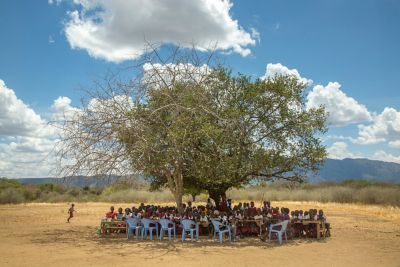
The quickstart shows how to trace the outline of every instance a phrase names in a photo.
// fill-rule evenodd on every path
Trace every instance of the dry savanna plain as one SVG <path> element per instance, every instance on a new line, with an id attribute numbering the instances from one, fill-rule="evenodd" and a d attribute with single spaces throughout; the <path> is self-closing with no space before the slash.
<path id="1" fill-rule="evenodd" d="M 100 220 L 111 204 L 107 203 L 76 203 L 77 212 L 70 225 L 66 223 L 68 203 L 46 204 L 37 203 L 12 205 L 0 205 L 0 266 L 161 266 L 165 267 L 196 266 L 294 266 L 298 267 L 327 266 L 400 266 L 400 208 L 366 205 L 299 202 L 272 202 L 273 206 L 284 206 L 295 209 L 323 208 L 332 226 L 332 236 L 323 240 L 305 239 L 290 240 L 281 246 L 275 241 L 264 242 L 257 238 L 243 238 L 237 242 L 220 244 L 202 236 L 198 242 L 187 241 L 183 243 L 178 239 L 174 241 L 128 241 L 124 236 L 101 238 L 96 233 L 96 229 L 99 225 Z M 127 207 L 129 204 L 113 204 L 117 207 Z"/>

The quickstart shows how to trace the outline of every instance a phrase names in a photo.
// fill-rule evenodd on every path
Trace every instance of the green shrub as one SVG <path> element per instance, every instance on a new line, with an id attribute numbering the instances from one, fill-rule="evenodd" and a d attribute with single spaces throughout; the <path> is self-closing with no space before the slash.
<path id="1" fill-rule="evenodd" d="M 80 193 L 79 189 L 76 188 L 72 188 L 68 190 L 67 193 L 68 194 L 74 197 L 78 197 L 80 194 Z"/>
<path id="2" fill-rule="evenodd" d="M 53 192 L 54 191 L 60 194 L 63 194 L 68 191 L 68 189 L 65 185 L 61 184 L 54 184 L 53 188 Z"/>
<path id="3" fill-rule="evenodd" d="M 16 188 L 10 187 L 11 188 L 7 188 L 0 190 L 0 203 L 3 204 L 8 204 L 10 203 L 15 204 L 25 202 L 25 199 L 23 191 L 19 188 Z"/>
<path id="4" fill-rule="evenodd" d="M 8 188 L 21 188 L 24 186 L 18 182 L 18 181 L 14 179 L 0 178 L 0 190 Z"/>
<path id="5" fill-rule="evenodd" d="M 47 184 L 40 184 L 39 187 L 40 191 L 45 192 L 52 192 L 54 188 L 54 184 L 50 184 L 46 183 Z"/>

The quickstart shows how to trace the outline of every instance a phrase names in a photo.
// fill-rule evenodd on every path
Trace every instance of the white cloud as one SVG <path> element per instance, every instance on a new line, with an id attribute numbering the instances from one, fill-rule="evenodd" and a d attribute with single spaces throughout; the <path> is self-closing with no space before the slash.
<path id="1" fill-rule="evenodd" d="M 353 158 L 357 158 L 361 157 L 360 154 L 355 154 L 349 151 L 348 152 L 348 147 L 347 143 L 343 142 L 336 142 L 331 145 L 331 146 L 327 148 L 328 157 L 331 158 L 336 159 Z"/>
<path id="2" fill-rule="evenodd" d="M 398 163 L 400 164 L 400 156 L 395 156 L 391 154 L 384 152 L 386 151 L 380 150 L 376 152 L 375 152 L 371 159 L 373 159 L 383 161 Z"/>
<path id="3" fill-rule="evenodd" d="M 388 143 L 390 147 L 397 148 L 399 148 L 400 150 L 400 140 L 395 140 L 397 141 L 391 141 Z"/>
<path id="4" fill-rule="evenodd" d="M 61 96 L 54 100 L 52 107 L 54 110 L 62 112 L 69 110 L 73 107 L 70 106 L 71 102 L 71 99 L 67 97 L 63 96 Z"/>
<path id="5" fill-rule="evenodd" d="M 261 37 L 259 36 L 261 36 L 259 32 L 258 33 L 257 29 L 253 28 L 250 28 L 251 31 L 251 35 L 253 39 L 257 40 L 258 43 L 262 42 L 261 41 Z"/>
<path id="6" fill-rule="evenodd" d="M 4 81 L 0 80 L 0 177 L 4 176 L 12 178 L 29 177 L 42 177 L 51 175 L 55 165 L 55 159 L 53 153 L 54 144 L 57 140 L 56 129 L 48 124 L 48 122 L 44 119 L 31 108 L 16 96 L 15 92 L 11 89 L 7 88 Z M 52 106 L 53 110 L 52 119 L 58 118 L 66 112 L 76 110 L 70 106 L 71 100 L 66 97 L 60 97 L 54 101 Z"/>
<path id="7" fill-rule="evenodd" d="M 123 119 L 125 115 L 123 115 L 134 107 L 133 101 L 131 97 L 127 95 L 116 95 L 111 98 L 107 99 L 92 98 L 89 102 L 87 108 L 91 111 L 99 116 L 103 117 L 105 116 L 109 117 L 113 117 L 115 120 L 119 119 Z"/>
<path id="8" fill-rule="evenodd" d="M 327 140 L 344 141 L 349 141 L 353 143 L 355 139 L 353 137 L 340 135 L 327 135 L 326 137 L 322 137 L 323 140 Z"/>
<path id="9" fill-rule="evenodd" d="M 369 125 L 358 125 L 359 135 L 355 142 L 359 144 L 375 144 L 384 142 L 388 142 L 389 146 L 396 148 L 400 148 L 400 112 L 393 108 L 388 108 L 388 107 L 383 110 L 383 113 L 373 116 L 373 122 Z"/>
<path id="10" fill-rule="evenodd" d="M 48 4 L 50 5 L 54 5 L 52 4 L 56 5 L 60 5 L 63 0 L 48 0 Z"/>
<path id="11" fill-rule="evenodd" d="M 71 118 L 73 117 L 75 113 L 79 111 L 79 109 L 71 106 L 71 99 L 67 97 L 63 96 L 61 96 L 54 100 L 52 107 L 53 110 L 52 119 L 56 121 L 60 121 L 66 119 Z"/>
<path id="12" fill-rule="evenodd" d="M 251 52 L 248 46 L 256 44 L 257 36 L 246 31 L 239 25 L 238 21 L 233 19 L 229 12 L 232 6 L 231 0 L 200 0 L 196 1 L 178 0 L 165 1 L 161 0 L 149 0 L 145 1 L 135 0 L 128 1 L 122 0 L 111 1 L 107 0 L 74 0 L 80 9 L 69 12 L 69 19 L 65 25 L 65 34 L 72 48 L 85 49 L 92 57 L 105 59 L 114 63 L 137 58 L 144 53 L 146 42 L 153 44 L 176 44 L 191 48 L 194 43 L 199 50 L 206 50 L 215 44 L 217 49 L 233 51 L 244 56 L 248 56 Z"/>
<path id="13" fill-rule="evenodd" d="M 11 178 L 45 177 L 51 175 L 54 168 L 54 159 L 51 154 L 55 140 L 47 138 L 23 137 L 9 137 L 4 140 L 0 139 L 0 177 L 4 176 Z"/>
<path id="14" fill-rule="evenodd" d="M 174 82 L 178 81 L 183 82 L 192 82 L 197 83 L 201 81 L 211 70 L 207 65 L 195 66 L 191 64 L 151 64 L 147 63 L 143 65 L 143 76 L 142 81 L 145 85 L 150 86 L 158 86 L 162 85 L 168 87 L 173 86 Z"/>
<path id="15" fill-rule="evenodd" d="M 374 153 L 370 153 L 369 156 L 361 154 L 362 153 L 357 152 L 353 152 L 349 151 L 347 143 L 340 141 L 336 141 L 338 142 L 334 142 L 331 146 L 327 148 L 328 158 L 336 159 L 353 158 L 367 158 L 373 160 L 378 160 L 382 161 L 398 163 L 400 164 L 400 156 L 396 156 L 386 152 L 383 150 L 379 150 Z"/>
<path id="16" fill-rule="evenodd" d="M 7 88 L 3 80 L 0 80 L 0 135 L 7 136 L 34 136 L 46 134 L 42 129 L 46 126 L 46 122 L 42 119 L 40 115 L 36 114 L 35 111 L 25 104 L 19 99 L 17 97 L 12 89 Z"/>
<path id="17" fill-rule="evenodd" d="M 313 90 L 308 94 L 307 99 L 306 108 L 313 108 L 321 106 L 324 106 L 328 114 L 327 123 L 332 126 L 343 126 L 364 121 L 368 121 L 372 119 L 371 115 L 365 106 L 359 103 L 353 98 L 348 96 L 340 89 L 341 85 L 336 82 L 329 82 L 327 86 L 318 85 L 314 86 Z"/>
<path id="18" fill-rule="evenodd" d="M 301 77 L 297 69 L 290 69 L 280 63 L 275 63 L 277 64 L 268 63 L 266 69 L 266 73 L 260 78 L 263 79 L 273 78 L 276 76 L 284 75 L 288 75 L 296 77 L 299 81 L 309 86 L 314 82 L 310 79 L 308 79 Z"/>
<path id="19" fill-rule="evenodd" d="M 55 43 L 55 41 L 53 37 L 51 36 L 53 35 L 49 35 L 48 42 L 51 44 Z"/>

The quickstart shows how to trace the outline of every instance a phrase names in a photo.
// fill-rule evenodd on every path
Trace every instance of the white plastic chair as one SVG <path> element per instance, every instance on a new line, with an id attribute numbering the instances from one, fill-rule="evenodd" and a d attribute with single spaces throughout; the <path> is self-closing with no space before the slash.
<path id="1" fill-rule="evenodd" d="M 285 220 L 285 221 L 275 224 L 271 224 L 269 230 L 269 240 L 271 240 L 271 237 L 272 233 L 276 233 L 279 243 L 282 244 L 282 236 L 285 235 L 285 239 L 287 240 L 287 236 L 286 232 L 287 226 L 289 222 L 289 220 Z M 277 226 L 281 226 L 282 227 L 278 230 L 279 229 L 272 229 Z"/>
<path id="2" fill-rule="evenodd" d="M 175 240 L 176 236 L 176 226 L 174 222 L 170 220 L 166 219 L 159 219 L 158 222 L 161 226 L 160 233 L 160 241 L 161 239 L 162 241 L 164 232 L 167 232 L 168 234 L 168 238 L 170 241 L 171 237 L 171 233 L 173 232 L 174 236 L 173 236 Z"/>
<path id="3" fill-rule="evenodd" d="M 211 222 L 212 222 L 214 230 L 213 233 L 213 240 L 215 240 L 216 234 L 219 234 L 219 240 L 221 244 L 222 242 L 224 233 L 228 234 L 229 238 L 229 241 L 232 241 L 231 234 L 231 229 L 229 225 L 227 225 L 225 229 L 220 229 L 221 226 L 223 226 L 222 223 L 216 220 L 212 220 Z"/>
<path id="4" fill-rule="evenodd" d="M 153 231 L 157 232 L 156 233 L 156 237 L 158 237 L 158 224 L 157 222 L 150 219 L 144 218 L 140 220 L 142 221 L 141 222 L 143 227 L 141 232 L 142 238 L 142 239 L 146 239 L 147 235 L 147 232 L 149 232 L 150 236 L 150 240 L 153 240 Z M 152 226 L 153 225 L 155 226 Z"/>
<path id="5" fill-rule="evenodd" d="M 194 239 L 194 232 L 196 235 L 196 240 L 198 240 L 199 230 L 199 224 L 192 220 L 185 219 L 181 221 L 182 229 L 182 241 L 184 241 L 186 237 L 186 233 L 189 232 L 192 242 Z"/>
<path id="6" fill-rule="evenodd" d="M 132 238 L 133 234 L 134 232 L 137 240 L 138 239 L 141 234 L 142 228 L 141 224 L 141 220 L 136 218 L 130 218 L 126 220 L 127 227 L 128 229 L 127 234 L 127 238 L 130 239 Z"/>

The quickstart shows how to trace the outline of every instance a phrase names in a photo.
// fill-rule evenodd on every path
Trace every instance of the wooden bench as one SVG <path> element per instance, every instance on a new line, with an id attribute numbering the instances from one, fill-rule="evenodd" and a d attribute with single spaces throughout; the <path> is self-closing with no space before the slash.
<path id="1" fill-rule="evenodd" d="M 117 220 L 113 220 L 109 221 L 107 220 L 103 220 L 102 219 L 100 228 L 101 228 L 103 238 L 107 233 L 111 234 L 112 232 L 116 233 L 115 232 L 123 230 L 126 234 L 128 232 L 127 229 L 127 225 L 125 221 Z"/>
<path id="2" fill-rule="evenodd" d="M 314 224 L 316 228 L 316 232 L 317 234 L 316 238 L 319 239 L 322 237 L 325 238 L 326 236 L 326 231 L 325 222 L 321 220 L 303 220 L 301 221 L 294 221 L 290 223 L 295 224 L 301 224 L 304 226 L 312 224 Z"/>

